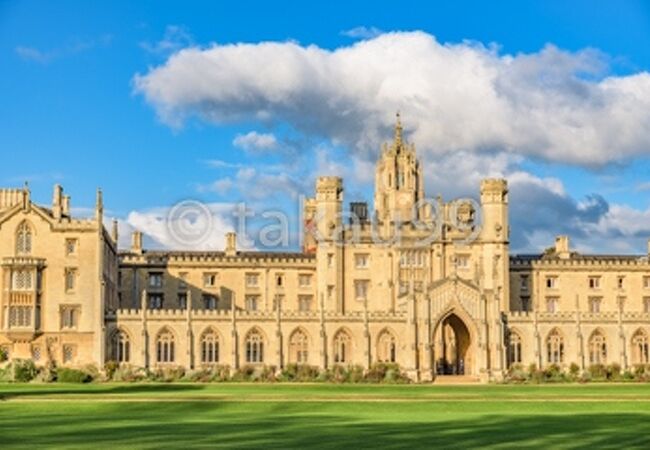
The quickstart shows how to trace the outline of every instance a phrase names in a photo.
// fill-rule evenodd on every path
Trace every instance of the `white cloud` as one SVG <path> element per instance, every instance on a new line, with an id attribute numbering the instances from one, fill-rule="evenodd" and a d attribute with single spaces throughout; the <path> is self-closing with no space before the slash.
<path id="1" fill-rule="evenodd" d="M 636 191 L 650 191 L 650 181 L 646 182 L 642 182 L 638 184 L 637 185 L 635 188 Z"/>
<path id="2" fill-rule="evenodd" d="M 167 56 L 184 48 L 193 45 L 193 39 L 190 33 L 184 26 L 174 25 L 168 25 L 165 30 L 163 38 L 159 41 L 153 42 L 144 41 L 139 43 L 139 46 L 147 52 L 163 56 Z"/>
<path id="3" fill-rule="evenodd" d="M 34 62 L 45 65 L 57 59 L 69 56 L 89 50 L 96 47 L 104 47 L 109 46 L 113 38 L 112 34 L 105 34 L 93 39 L 80 40 L 80 39 L 73 40 L 63 46 L 48 50 L 44 50 L 29 46 L 20 45 L 14 48 L 17 55 L 22 59 L 26 61 Z"/>
<path id="4" fill-rule="evenodd" d="M 379 144 L 390 131 L 396 110 L 401 110 L 410 140 L 417 143 L 420 151 L 432 158 L 453 152 L 482 153 L 502 152 L 588 166 L 600 165 L 648 154 L 650 148 L 650 75 L 646 71 L 623 77 L 607 74 L 607 57 L 594 50 L 564 51 L 550 45 L 535 53 L 511 55 L 500 54 L 497 48 L 471 43 L 441 44 L 432 36 L 422 32 L 385 34 L 333 50 L 287 42 L 265 42 L 254 44 L 213 45 L 207 48 L 188 48 L 175 53 L 163 64 L 135 77 L 134 86 L 156 109 L 161 119 L 172 126 L 181 126 L 188 116 L 197 116 L 209 122 L 258 121 L 268 124 L 285 122 L 304 135 L 321 136 L 361 154 L 376 154 Z"/>
<path id="5" fill-rule="evenodd" d="M 126 218 L 125 229 L 141 231 L 152 240 L 153 247 L 169 249 L 190 250 L 223 250 L 225 243 L 225 234 L 234 229 L 232 213 L 235 205 L 220 203 L 211 203 L 195 210 L 193 214 L 183 214 L 171 207 L 156 207 L 141 211 L 131 211 Z"/>
<path id="6" fill-rule="evenodd" d="M 198 185 L 198 191 L 202 193 L 207 192 L 212 192 L 216 193 L 220 195 L 224 195 L 232 189 L 234 185 L 233 181 L 229 177 L 225 177 L 216 180 L 206 185 Z"/>
<path id="7" fill-rule="evenodd" d="M 252 131 L 244 135 L 238 134 L 233 141 L 233 145 L 248 151 L 264 151 L 273 150 L 278 148 L 278 142 L 276 138 L 273 134 L 259 133 L 255 131 Z"/>
<path id="8" fill-rule="evenodd" d="M 356 39 L 369 39 L 374 38 L 382 34 L 383 31 L 373 26 L 373 27 L 358 26 L 348 30 L 345 30 L 340 33 L 341 35 Z"/>
<path id="9" fill-rule="evenodd" d="M 240 168 L 243 166 L 239 163 L 233 163 L 221 160 L 215 159 L 211 160 L 204 161 L 204 163 L 208 166 L 214 168 L 219 168 L 217 169 L 224 168 L 229 169 L 236 168 Z"/>

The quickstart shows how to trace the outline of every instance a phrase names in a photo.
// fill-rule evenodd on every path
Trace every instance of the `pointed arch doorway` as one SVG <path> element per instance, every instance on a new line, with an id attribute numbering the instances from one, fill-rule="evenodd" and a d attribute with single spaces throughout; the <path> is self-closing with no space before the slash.
<path id="1" fill-rule="evenodd" d="M 435 369 L 436 375 L 472 375 L 474 367 L 474 344 L 470 330 L 463 320 L 456 314 L 452 312 L 444 317 L 438 324 L 434 331 L 434 341 Z"/>

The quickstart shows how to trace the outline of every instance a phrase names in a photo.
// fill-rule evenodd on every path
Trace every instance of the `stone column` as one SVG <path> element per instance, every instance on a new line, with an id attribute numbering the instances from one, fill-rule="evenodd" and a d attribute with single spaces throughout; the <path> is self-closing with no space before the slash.
<path id="1" fill-rule="evenodd" d="M 193 337 L 191 307 L 192 302 L 191 299 L 191 290 L 187 292 L 186 313 L 187 339 L 187 356 L 188 364 L 190 369 L 194 369 L 195 365 L 194 357 L 193 344 Z"/>
<path id="2" fill-rule="evenodd" d="M 231 311 L 231 337 L 232 351 L 231 349 L 232 369 L 236 371 L 239 367 L 238 336 L 236 325 L 236 316 L 235 297 L 235 293 L 232 294 Z"/>
<path id="3" fill-rule="evenodd" d="M 278 366 L 278 370 L 280 370 L 284 367 L 283 356 L 283 338 L 281 326 L 281 313 L 282 305 L 281 296 L 277 295 L 276 298 L 276 333 L 277 345 L 276 354 Z"/>
<path id="4" fill-rule="evenodd" d="M 324 300 L 324 295 L 322 292 L 320 295 L 319 309 L 320 333 L 321 348 L 320 352 L 321 358 L 321 363 L 322 369 L 328 369 L 327 346 L 327 339 L 325 323 Z"/>
<path id="5" fill-rule="evenodd" d="M 369 324 L 367 298 L 364 301 L 364 313 L 363 317 L 364 323 L 364 336 L 365 342 L 364 361 L 364 365 L 366 370 L 370 368 L 372 361 L 372 357 L 371 348 L 372 348 Z"/>

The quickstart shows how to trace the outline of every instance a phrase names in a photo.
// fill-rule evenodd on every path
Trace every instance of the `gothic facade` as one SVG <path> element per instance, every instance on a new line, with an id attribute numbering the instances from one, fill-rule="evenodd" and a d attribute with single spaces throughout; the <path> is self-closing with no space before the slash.
<path id="1" fill-rule="evenodd" d="M 499 379 L 511 364 L 559 365 L 617 363 L 624 368 L 649 363 L 648 336 L 650 329 L 650 263 L 647 255 L 583 255 L 571 250 L 567 236 L 558 237 L 554 246 L 538 256 L 509 254 L 508 187 L 505 179 L 483 179 L 478 202 L 425 200 L 423 173 L 413 145 L 404 141 L 399 120 L 392 142 L 383 146 L 376 170 L 373 214 L 364 203 L 352 203 L 350 213 L 343 211 L 343 181 L 337 177 L 321 177 L 316 181 L 315 197 L 305 200 L 303 250 L 292 253 L 240 251 L 235 234 L 229 233 L 224 251 L 154 251 L 143 249 L 141 232 L 133 233 L 131 249 L 117 249 L 117 225 L 105 230 L 102 194 L 98 192 L 95 215 L 89 219 L 75 219 L 70 213 L 70 198 L 56 185 L 51 208 L 32 203 L 28 189 L 0 189 L 0 256 L 1 260 L 0 347 L 12 358 L 33 358 L 38 365 L 53 361 L 62 365 L 106 364 L 107 360 L 144 367 L 178 365 L 193 369 L 213 364 L 227 365 L 234 369 L 247 365 L 268 365 L 280 368 L 292 363 L 326 367 L 352 364 L 367 367 L 377 362 L 398 363 L 414 380 L 425 381 L 451 374 L 462 374 L 482 380 Z"/>

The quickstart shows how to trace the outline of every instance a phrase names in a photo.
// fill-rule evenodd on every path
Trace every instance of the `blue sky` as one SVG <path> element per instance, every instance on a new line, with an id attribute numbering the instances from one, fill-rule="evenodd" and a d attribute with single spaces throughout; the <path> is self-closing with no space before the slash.
<path id="1" fill-rule="evenodd" d="M 124 236 L 135 227 L 148 234 L 151 246 L 172 246 L 159 223 L 167 208 L 182 200 L 195 199 L 213 206 L 216 231 L 209 246 L 221 246 L 223 231 L 230 226 L 226 205 L 241 200 L 258 210 L 281 208 L 296 219 L 296 195 L 309 194 L 317 173 L 345 175 L 346 200 L 372 200 L 373 161 L 382 140 L 388 140 L 395 110 L 401 110 L 407 134 L 416 144 L 424 162 L 428 194 L 443 193 L 446 198 L 474 194 L 482 176 L 505 176 L 511 179 L 513 250 L 533 252 L 550 244 L 554 234 L 569 233 L 580 250 L 642 253 L 650 228 L 650 104 L 647 76 L 650 60 L 650 2 L 474 2 L 328 2 L 317 6 L 309 2 L 18 2 L 0 2 L 0 147 L 4 164 L 0 165 L 0 185 L 10 187 L 29 181 L 35 199 L 49 203 L 53 183 L 62 183 L 80 214 L 93 204 L 96 186 L 102 186 L 110 215 L 119 219 Z"/>

